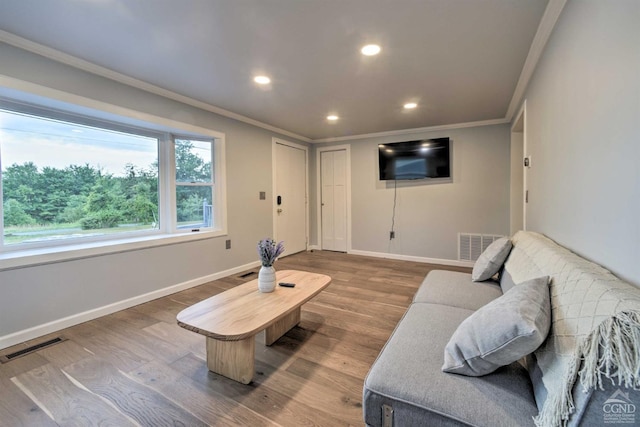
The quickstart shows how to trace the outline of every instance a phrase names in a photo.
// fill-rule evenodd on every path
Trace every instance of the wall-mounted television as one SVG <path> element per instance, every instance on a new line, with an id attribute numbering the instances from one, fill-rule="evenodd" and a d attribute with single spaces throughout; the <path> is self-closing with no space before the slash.
<path id="1" fill-rule="evenodd" d="M 379 174 L 380 180 L 409 180 L 433 178 L 451 178 L 451 150 L 449 138 L 436 138 L 383 144 L 379 144 Z"/>

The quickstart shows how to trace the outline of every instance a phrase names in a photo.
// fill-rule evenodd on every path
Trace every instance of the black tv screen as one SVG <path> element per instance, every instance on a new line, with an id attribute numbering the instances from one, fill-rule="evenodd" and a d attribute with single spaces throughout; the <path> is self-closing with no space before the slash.
<path id="1" fill-rule="evenodd" d="M 450 155 L 450 143 L 449 138 L 437 138 L 429 139 L 382 144 L 379 145 L 379 172 L 380 180 L 408 180 L 432 178 L 451 178 Z"/>

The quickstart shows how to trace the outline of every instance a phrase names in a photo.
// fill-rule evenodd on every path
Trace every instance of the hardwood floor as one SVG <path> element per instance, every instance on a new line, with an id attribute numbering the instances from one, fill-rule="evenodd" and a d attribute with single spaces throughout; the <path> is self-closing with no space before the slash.
<path id="1" fill-rule="evenodd" d="M 88 426 L 97 425 L 136 426 L 227 426 L 323 426 L 362 425 L 362 389 L 364 377 L 407 307 L 427 272 L 435 267 L 469 272 L 466 268 L 455 268 L 318 251 L 284 257 L 276 263 L 276 269 L 299 269 L 331 275 L 332 284 L 302 308 L 301 323 L 268 348 L 256 342 L 256 374 L 251 384 L 244 385 L 207 371 L 204 337 L 176 326 L 176 314 L 191 304 L 257 277 L 241 278 L 237 275 L 212 282 L 60 331 L 52 336 L 63 336 L 66 340 L 0 365 L 0 426 Z M 7 354 L 25 347 L 21 345 L 0 352 Z"/>

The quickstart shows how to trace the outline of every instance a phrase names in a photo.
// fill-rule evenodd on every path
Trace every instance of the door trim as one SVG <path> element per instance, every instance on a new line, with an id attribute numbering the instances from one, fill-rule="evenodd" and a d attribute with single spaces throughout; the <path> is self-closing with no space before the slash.
<path id="1" fill-rule="evenodd" d="M 276 149 L 278 144 L 297 149 L 303 150 L 305 154 L 305 236 L 305 247 L 307 251 L 309 248 L 309 169 L 309 147 L 304 145 L 284 140 L 280 138 L 272 137 L 272 203 L 272 207 L 271 211 L 272 215 L 272 234 L 275 240 L 278 240 L 277 231 L 277 217 L 275 213 L 276 200 L 277 194 L 276 182 L 277 158 L 277 151 Z"/>
<path id="2" fill-rule="evenodd" d="M 316 149 L 316 184 L 317 188 L 316 195 L 316 208 L 317 232 L 318 246 L 322 249 L 322 221 L 321 202 L 322 191 L 321 168 L 321 152 L 340 151 L 344 150 L 346 153 L 346 157 L 345 161 L 346 165 L 345 171 L 346 175 L 346 196 L 347 224 L 347 242 L 346 249 L 349 254 L 352 249 L 352 245 L 351 241 L 352 235 L 351 212 L 351 176 L 350 145 L 334 145 L 336 146 L 320 147 Z"/>
<path id="3" fill-rule="evenodd" d="M 530 157 L 527 146 L 527 109 L 526 107 L 527 101 L 525 98 L 511 126 L 511 134 L 516 133 L 515 127 L 518 122 L 522 121 L 522 131 L 518 130 L 517 132 L 522 134 L 523 158 L 519 160 L 522 167 L 523 179 L 523 187 L 522 192 L 523 196 L 522 205 L 522 209 L 523 219 L 522 217 L 523 230 L 527 230 L 527 193 L 528 189 L 527 180 L 528 175 L 527 168 L 523 166 L 523 159 L 526 157 Z"/>

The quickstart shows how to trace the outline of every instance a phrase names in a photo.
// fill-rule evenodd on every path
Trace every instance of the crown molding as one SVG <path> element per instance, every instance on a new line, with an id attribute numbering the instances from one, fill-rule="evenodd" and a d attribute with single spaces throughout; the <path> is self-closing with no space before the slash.
<path id="1" fill-rule="evenodd" d="M 310 142 L 310 138 L 294 133 L 224 109 L 177 93 L 143 81 L 112 70 L 29 40 L 0 29 L 0 41 L 27 51 L 84 71 L 172 100 L 242 122 L 303 141 Z"/>
<path id="2" fill-rule="evenodd" d="M 546 8 L 535 35 L 526 59 L 513 95 L 505 116 L 508 121 L 512 120 L 514 114 L 521 103 L 528 85 L 544 49 L 564 7 L 567 0 L 550 0 Z"/>
<path id="3" fill-rule="evenodd" d="M 442 125 L 426 127 L 407 129 L 380 132 L 374 133 L 354 135 L 339 137 L 316 139 L 309 141 L 312 143 L 326 143 L 346 141 L 373 138 L 377 137 L 396 136 L 426 132 L 446 130 L 451 130 L 465 128 L 485 126 L 507 124 L 510 120 L 504 118 L 496 119 L 472 122 Z"/>

